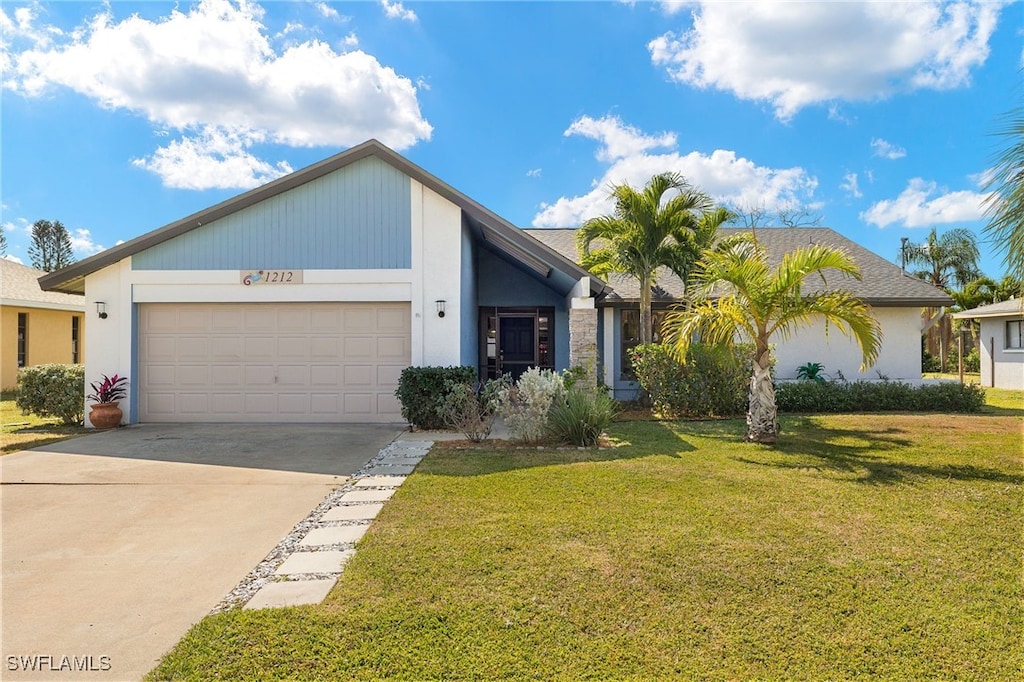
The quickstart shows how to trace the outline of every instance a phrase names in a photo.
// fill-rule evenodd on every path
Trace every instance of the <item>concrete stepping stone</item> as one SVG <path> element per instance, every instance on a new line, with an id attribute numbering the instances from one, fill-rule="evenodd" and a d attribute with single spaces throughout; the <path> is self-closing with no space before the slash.
<path id="1" fill-rule="evenodd" d="M 368 476 L 357 480 L 354 485 L 358 488 L 373 487 L 399 487 L 405 480 L 406 476 L 384 475 L 378 475 L 374 476 Z"/>
<path id="2" fill-rule="evenodd" d="M 353 490 L 344 494 L 339 500 L 341 503 L 356 502 L 382 502 L 391 498 L 396 489 L 368 489 L 366 490 Z"/>
<path id="3" fill-rule="evenodd" d="M 337 579 L 327 579 L 290 581 L 268 583 L 261 588 L 243 608 L 247 610 L 314 604 L 320 604 L 335 584 Z"/>
<path id="4" fill-rule="evenodd" d="M 324 514 L 321 520 L 326 521 L 373 520 L 383 508 L 383 503 L 372 503 L 370 504 L 364 504 L 340 506 L 333 507 Z"/>
<path id="5" fill-rule="evenodd" d="M 365 471 L 369 475 L 396 475 L 405 476 L 413 473 L 416 464 L 391 464 L 382 462 Z"/>
<path id="6" fill-rule="evenodd" d="M 318 573 L 339 573 L 350 558 L 355 554 L 355 550 L 328 550 L 313 552 L 296 552 L 291 555 L 276 569 L 275 574 L 280 575 Z"/>
<path id="7" fill-rule="evenodd" d="M 311 529 L 299 544 L 306 547 L 320 546 L 353 543 L 362 538 L 369 526 L 365 525 L 351 525 L 347 526 L 338 526 Z"/>

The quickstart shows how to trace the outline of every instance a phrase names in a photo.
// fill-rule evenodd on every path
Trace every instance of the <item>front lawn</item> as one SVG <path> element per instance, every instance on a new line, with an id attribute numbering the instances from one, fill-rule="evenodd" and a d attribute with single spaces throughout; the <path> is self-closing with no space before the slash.
<path id="1" fill-rule="evenodd" d="M 87 430 L 81 425 L 64 425 L 58 418 L 42 418 L 35 415 L 24 415 L 16 405 L 13 391 L 4 391 L 0 396 L 0 455 L 10 454 L 14 452 L 50 444 L 86 434 Z"/>
<path id="2" fill-rule="evenodd" d="M 324 605 L 223 613 L 200 621 L 150 675 L 154 679 L 430 679 L 875 678 L 1010 679 L 1022 674 L 1022 523 L 1024 508 L 1020 413 L 1013 415 L 854 415 L 785 418 L 779 448 L 742 444 L 742 421 L 617 423 L 611 433 L 620 446 L 609 450 L 459 450 L 436 447 L 385 507 Z"/>

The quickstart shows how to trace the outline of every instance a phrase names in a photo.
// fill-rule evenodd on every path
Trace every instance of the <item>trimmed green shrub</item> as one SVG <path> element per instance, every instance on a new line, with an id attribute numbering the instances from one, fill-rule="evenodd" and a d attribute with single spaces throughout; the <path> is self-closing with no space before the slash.
<path id="1" fill-rule="evenodd" d="M 16 404 L 25 414 L 33 413 L 41 417 L 58 417 L 66 424 L 81 424 L 84 419 L 84 400 L 85 368 L 81 365 L 46 364 L 24 368 L 19 371 Z"/>
<path id="2" fill-rule="evenodd" d="M 472 384 L 476 379 L 476 369 L 470 366 L 448 367 L 408 367 L 402 371 L 395 394 L 402 406 L 402 417 L 415 427 L 424 430 L 434 430 L 446 428 L 446 424 L 442 409 L 449 389 L 452 384 Z"/>
<path id="3" fill-rule="evenodd" d="M 975 385 L 962 385 L 956 382 L 946 382 L 916 386 L 901 382 L 885 381 L 827 382 L 823 383 L 799 381 L 776 384 L 776 401 L 779 411 L 794 413 L 896 412 L 907 411 L 978 412 L 984 404 L 984 389 Z"/>
<path id="4" fill-rule="evenodd" d="M 655 409 L 662 415 L 673 418 L 690 417 L 733 416 L 745 413 L 752 370 L 751 365 L 752 348 L 748 345 L 738 345 L 732 348 L 718 348 L 694 342 L 689 349 L 685 364 L 678 362 L 664 345 L 654 344 L 637 346 L 632 351 L 633 367 L 640 385 L 649 396 Z"/>
<path id="5" fill-rule="evenodd" d="M 606 392 L 599 389 L 589 389 L 579 385 L 574 385 L 568 389 L 564 400 L 558 401 L 551 406 L 548 422 L 548 433 L 553 439 L 579 446 L 586 447 L 596 445 L 600 436 L 609 426 L 616 412 L 616 403 Z"/>

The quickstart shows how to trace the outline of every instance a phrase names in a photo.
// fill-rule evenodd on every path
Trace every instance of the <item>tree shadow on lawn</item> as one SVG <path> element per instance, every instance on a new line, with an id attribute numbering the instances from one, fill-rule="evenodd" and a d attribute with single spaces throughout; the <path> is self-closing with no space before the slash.
<path id="1" fill-rule="evenodd" d="M 917 464 L 899 456 L 891 457 L 885 453 L 905 452 L 916 445 L 914 439 L 896 435 L 909 433 L 904 429 L 889 426 L 875 429 L 828 427 L 813 416 L 785 418 L 784 429 L 777 445 L 771 448 L 761 446 L 759 451 L 765 458 L 737 457 L 737 461 L 760 466 L 799 470 L 813 469 L 854 476 L 852 482 L 871 485 L 890 485 L 922 478 L 968 481 L 989 481 L 1021 485 L 1024 481 L 1024 475 L 979 466 L 956 464 Z"/>
<path id="2" fill-rule="evenodd" d="M 673 428 L 677 422 L 641 421 L 637 422 L 618 422 L 613 427 L 610 442 L 611 447 L 585 448 L 546 445 L 542 446 L 525 445 L 501 441 L 488 441 L 468 447 L 451 447 L 439 442 L 433 447 L 429 455 L 417 468 L 417 473 L 447 476 L 477 476 L 540 467 L 637 459 L 654 456 L 677 458 L 688 452 L 696 451 L 698 447 L 686 439 L 687 432 Z"/>

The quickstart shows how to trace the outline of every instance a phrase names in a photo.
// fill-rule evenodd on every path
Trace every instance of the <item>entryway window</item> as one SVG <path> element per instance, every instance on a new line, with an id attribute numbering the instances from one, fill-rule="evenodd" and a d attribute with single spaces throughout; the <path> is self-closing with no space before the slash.
<path id="1" fill-rule="evenodd" d="M 554 369 L 554 308 L 511 308 L 481 307 L 480 312 L 480 355 L 479 374 L 482 378 L 493 379 L 509 373 L 516 380 L 529 368 Z"/>
<path id="2" fill-rule="evenodd" d="M 621 311 L 621 335 L 620 339 L 621 345 L 621 379 L 635 380 L 635 373 L 632 366 L 630 351 L 640 343 L 640 313 L 639 309 Z M 661 336 L 660 331 L 667 312 L 663 310 L 653 310 L 652 314 L 653 340 L 656 344 L 661 342 Z"/>
<path id="3" fill-rule="evenodd" d="M 80 327 L 80 318 L 74 315 L 71 319 L 71 355 L 73 364 L 80 364 L 79 349 Z"/>

